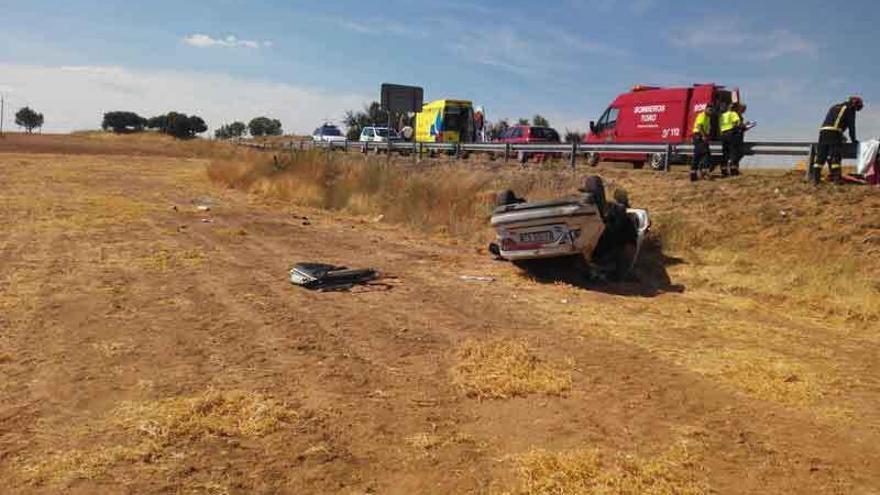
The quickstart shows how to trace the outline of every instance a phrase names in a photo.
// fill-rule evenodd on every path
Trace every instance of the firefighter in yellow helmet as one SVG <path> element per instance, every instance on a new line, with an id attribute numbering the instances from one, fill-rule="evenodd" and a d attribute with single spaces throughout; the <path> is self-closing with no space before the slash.
<path id="1" fill-rule="evenodd" d="M 714 108 L 712 104 L 707 104 L 706 108 L 696 116 L 693 129 L 693 141 L 694 151 L 693 160 L 691 164 L 690 181 L 697 181 L 701 172 L 708 171 L 711 161 L 711 151 L 710 146 L 712 119 L 714 112 Z"/>
<path id="2" fill-rule="evenodd" d="M 845 102 L 834 105 L 829 109 L 821 128 L 820 132 L 815 161 L 810 164 L 810 174 L 812 181 L 816 184 L 820 183 L 822 167 L 827 163 L 830 169 L 830 180 L 837 184 L 842 183 L 842 148 L 845 141 L 844 132 L 848 130 L 850 139 L 854 143 L 858 143 L 855 130 L 856 112 L 861 111 L 864 105 L 862 98 L 858 96 L 851 96 Z"/>

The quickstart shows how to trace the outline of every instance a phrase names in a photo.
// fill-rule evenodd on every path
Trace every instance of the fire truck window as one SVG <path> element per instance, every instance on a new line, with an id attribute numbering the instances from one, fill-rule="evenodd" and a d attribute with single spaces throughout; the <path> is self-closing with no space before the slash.
<path id="1" fill-rule="evenodd" d="M 510 137 L 515 138 L 521 138 L 523 134 L 522 133 L 522 128 L 516 127 L 518 128 L 514 128 L 512 132 Z"/>
<path id="2" fill-rule="evenodd" d="M 610 108 L 608 113 L 607 120 L 603 128 L 608 129 L 613 129 L 615 126 L 618 118 L 619 110 L 618 108 Z"/>

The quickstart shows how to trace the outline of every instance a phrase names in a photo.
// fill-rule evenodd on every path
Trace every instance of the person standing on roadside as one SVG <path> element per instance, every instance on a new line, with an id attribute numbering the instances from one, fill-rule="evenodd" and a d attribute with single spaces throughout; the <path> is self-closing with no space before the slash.
<path id="1" fill-rule="evenodd" d="M 836 184 L 842 184 L 842 149 L 845 142 L 844 132 L 848 130 L 850 139 L 854 144 L 858 143 L 855 129 L 856 113 L 864 107 L 862 98 L 858 96 L 850 96 L 845 102 L 834 105 L 828 110 L 820 131 L 815 161 L 810 164 L 810 178 L 814 184 L 818 184 L 821 179 L 822 168 L 827 162 L 830 170 L 830 180 Z"/>
<path id="2" fill-rule="evenodd" d="M 693 138 L 694 154 L 691 166 L 690 177 L 690 181 L 697 181 L 701 173 L 709 169 L 711 161 L 711 151 L 709 143 L 711 136 L 711 123 L 714 112 L 714 108 L 712 104 L 707 104 L 706 108 L 696 116 L 693 129 Z"/>
<path id="3" fill-rule="evenodd" d="M 723 150 L 722 171 L 722 176 L 726 177 L 730 175 L 739 175 L 739 165 L 743 153 L 745 125 L 742 119 L 742 114 L 745 110 L 745 106 L 735 102 L 730 104 L 728 110 L 723 113 L 720 118 L 720 126 Z"/>

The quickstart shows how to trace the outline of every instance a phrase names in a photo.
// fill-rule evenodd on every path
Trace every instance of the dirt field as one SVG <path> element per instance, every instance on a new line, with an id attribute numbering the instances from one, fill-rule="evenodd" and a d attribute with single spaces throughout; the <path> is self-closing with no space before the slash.
<path id="1" fill-rule="evenodd" d="M 656 213 L 664 247 L 648 257 L 644 282 L 585 288 L 575 281 L 526 276 L 508 264 L 491 261 L 475 242 L 419 232 L 362 215 L 311 209 L 267 196 L 222 187 L 207 177 L 208 159 L 179 156 L 136 156 L 115 140 L 106 154 L 96 145 L 75 149 L 60 143 L 0 150 L 0 493 L 17 493 L 406 494 L 417 493 L 562 494 L 579 493 L 880 493 L 880 350 L 877 265 L 880 201 L 866 189 L 812 191 L 789 175 L 776 174 L 690 185 L 684 175 L 605 169 L 603 175 L 628 187 L 635 203 Z M 321 261 L 383 270 L 387 285 L 352 292 L 314 293 L 289 286 L 286 272 L 295 261 Z M 494 282 L 464 281 L 460 275 L 491 276 Z M 859 207 L 868 220 L 850 220 Z"/>

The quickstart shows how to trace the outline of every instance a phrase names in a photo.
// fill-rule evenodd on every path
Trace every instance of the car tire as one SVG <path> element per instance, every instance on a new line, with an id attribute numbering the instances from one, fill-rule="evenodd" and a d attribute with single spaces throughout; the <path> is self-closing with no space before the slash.
<path id="1" fill-rule="evenodd" d="M 508 205 L 521 203 L 525 202 L 525 198 L 518 198 L 512 189 L 507 189 L 502 191 L 496 195 L 495 207 L 507 206 Z"/>
<path id="2" fill-rule="evenodd" d="M 654 153 L 649 156 L 649 160 L 648 162 L 650 166 L 653 170 L 660 171 L 665 170 L 665 153 Z"/>
<path id="3" fill-rule="evenodd" d="M 633 163 L 633 168 L 636 169 L 642 169 L 644 168 L 645 162 L 643 161 L 636 161 L 631 163 Z"/>
<path id="4" fill-rule="evenodd" d="M 584 185 L 581 191 L 592 195 L 596 204 L 604 218 L 604 214 L 606 203 L 605 188 L 603 179 L 597 175 L 592 175 L 585 178 Z"/>
<path id="5" fill-rule="evenodd" d="M 586 159 L 588 166 L 593 167 L 594 167 L 598 166 L 600 157 L 598 153 L 592 152 L 590 152 L 586 154 Z"/>

